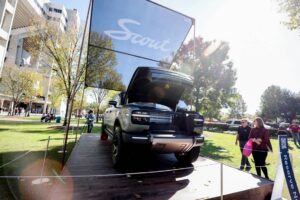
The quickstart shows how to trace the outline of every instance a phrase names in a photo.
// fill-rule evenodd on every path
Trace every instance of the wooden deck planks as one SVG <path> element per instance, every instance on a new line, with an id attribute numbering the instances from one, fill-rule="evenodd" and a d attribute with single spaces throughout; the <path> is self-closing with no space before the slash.
<path id="1" fill-rule="evenodd" d="M 150 174 L 125 176 L 97 177 L 91 175 L 120 174 L 124 174 L 112 168 L 111 153 L 111 146 L 110 141 L 100 141 L 99 136 L 89 135 L 83 135 L 80 139 L 73 151 L 63 171 L 63 175 L 87 175 L 92 177 L 81 177 L 65 178 L 64 182 L 56 181 L 50 194 L 49 199 L 57 200 L 62 199 L 161 199 L 205 199 L 214 198 L 219 199 L 220 191 L 220 164 L 209 159 L 201 157 L 191 166 L 179 166 L 174 156 L 169 154 L 164 155 L 152 154 L 146 155 L 142 152 L 131 155 L 126 167 L 125 172 L 134 172 L 176 169 L 183 167 L 190 167 L 184 170 Z M 272 192 L 273 182 L 258 177 L 224 165 L 224 199 L 263 199 Z"/>

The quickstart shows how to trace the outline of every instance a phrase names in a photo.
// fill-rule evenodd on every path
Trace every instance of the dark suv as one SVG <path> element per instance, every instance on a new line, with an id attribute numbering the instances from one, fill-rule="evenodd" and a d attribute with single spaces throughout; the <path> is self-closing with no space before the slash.
<path id="1" fill-rule="evenodd" d="M 190 163 L 194 161 L 199 157 L 200 147 L 204 143 L 203 128 L 204 120 L 202 116 L 195 112 L 190 111 L 179 105 L 180 100 L 185 90 L 191 90 L 193 83 L 191 77 L 180 73 L 159 68 L 143 67 L 138 67 L 133 75 L 126 92 L 121 92 L 114 101 L 109 101 L 110 107 L 104 112 L 103 129 L 112 139 L 113 146 L 112 155 L 113 163 L 114 167 L 121 167 L 126 157 L 127 145 L 134 146 L 133 144 L 140 144 L 148 147 L 152 150 L 162 153 L 174 153 L 179 162 Z"/>

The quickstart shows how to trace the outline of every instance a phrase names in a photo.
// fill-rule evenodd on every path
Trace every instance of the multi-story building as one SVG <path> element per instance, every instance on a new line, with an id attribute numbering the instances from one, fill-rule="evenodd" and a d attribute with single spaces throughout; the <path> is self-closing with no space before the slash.
<path id="1" fill-rule="evenodd" d="M 0 7 L 0 32 L 0 78 L 1 76 L 2 67 L 14 65 L 20 67 L 20 70 L 25 68 L 37 71 L 43 78 L 42 82 L 38 83 L 43 89 L 43 93 L 41 96 L 34 99 L 31 108 L 31 112 L 38 113 L 45 112 L 49 104 L 52 103 L 48 101 L 50 82 L 51 84 L 51 71 L 49 65 L 45 65 L 44 57 L 40 55 L 37 59 L 32 57 L 29 51 L 30 43 L 27 39 L 32 36 L 32 26 L 31 28 L 32 21 L 37 19 L 51 21 L 54 26 L 58 26 L 62 32 L 64 32 L 71 28 L 79 30 L 80 22 L 78 11 L 75 9 L 66 9 L 64 5 L 51 3 L 50 0 L 1 0 Z M 0 94 L 0 107 L 7 109 L 13 105 L 8 95 Z"/>
<path id="2" fill-rule="evenodd" d="M 9 40 L 10 33 L 13 22 L 15 12 L 17 4 L 17 0 L 1 0 L 0 3 L 0 76 L 3 67 L 3 63 L 5 58 L 7 47 Z"/>

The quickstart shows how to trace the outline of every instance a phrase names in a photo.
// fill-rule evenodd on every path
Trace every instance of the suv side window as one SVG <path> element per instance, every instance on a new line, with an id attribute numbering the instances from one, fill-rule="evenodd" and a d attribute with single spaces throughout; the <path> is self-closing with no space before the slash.
<path id="1" fill-rule="evenodd" d="M 242 123 L 239 121 L 234 121 L 234 124 L 240 125 Z"/>
<path id="2" fill-rule="evenodd" d="M 230 124 L 231 124 L 232 121 L 228 121 L 225 123 Z"/>

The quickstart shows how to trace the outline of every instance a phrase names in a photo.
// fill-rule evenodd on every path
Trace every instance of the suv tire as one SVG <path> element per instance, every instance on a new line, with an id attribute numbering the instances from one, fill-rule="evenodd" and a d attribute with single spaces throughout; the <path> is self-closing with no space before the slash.
<path id="1" fill-rule="evenodd" d="M 180 163 L 189 164 L 196 161 L 198 159 L 200 151 L 200 147 L 193 147 L 189 152 L 183 153 L 175 153 L 175 156 L 176 158 Z"/>
<path id="2" fill-rule="evenodd" d="M 124 144 L 122 140 L 122 130 L 120 126 L 118 125 L 114 127 L 114 132 L 112 140 L 112 157 L 113 167 L 117 169 L 122 167 L 122 166 L 124 163 L 125 155 L 125 151 Z"/>

